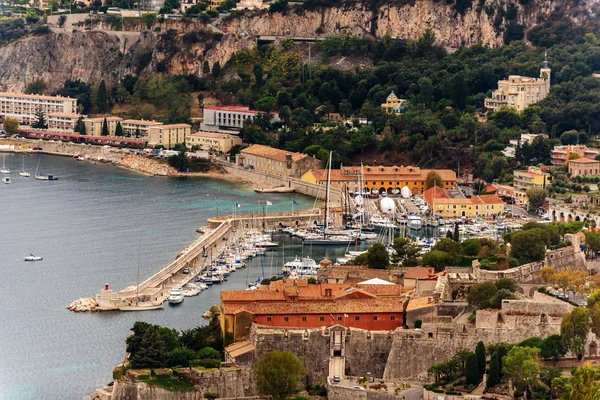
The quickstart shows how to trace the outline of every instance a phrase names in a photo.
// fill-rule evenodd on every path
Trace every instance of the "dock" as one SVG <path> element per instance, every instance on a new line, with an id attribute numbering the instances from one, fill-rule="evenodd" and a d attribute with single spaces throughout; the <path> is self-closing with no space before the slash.
<path id="1" fill-rule="evenodd" d="M 204 233 L 176 257 L 176 259 L 155 274 L 139 284 L 138 288 L 131 286 L 120 291 L 112 291 L 108 285 L 98 294 L 94 297 L 78 299 L 67 308 L 73 311 L 102 311 L 117 310 L 121 307 L 126 306 L 130 307 L 136 304 L 136 296 L 138 302 L 155 304 L 165 302 L 172 288 L 180 287 L 193 279 L 197 275 L 203 272 L 203 267 L 210 264 L 218 255 L 226 249 L 229 243 L 240 238 L 244 229 L 249 229 L 253 227 L 263 230 L 279 229 L 289 225 L 304 226 L 319 221 L 321 217 L 321 209 L 304 212 L 259 214 L 246 214 L 234 217 L 232 215 L 210 218 Z M 188 274 L 182 273 L 186 266 L 189 270 Z"/>

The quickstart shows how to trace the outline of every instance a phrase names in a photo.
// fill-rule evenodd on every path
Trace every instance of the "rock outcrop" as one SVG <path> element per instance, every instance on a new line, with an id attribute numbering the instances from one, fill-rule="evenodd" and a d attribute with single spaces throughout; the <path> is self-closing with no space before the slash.
<path id="1" fill-rule="evenodd" d="M 63 25 L 69 29 L 53 28 L 51 33 L 45 35 L 29 36 L 0 48 L 0 90 L 22 91 L 32 80 L 43 79 L 51 90 L 61 87 L 66 79 L 79 79 L 96 84 L 103 78 L 109 85 L 117 82 L 127 74 L 149 75 L 158 72 L 202 75 L 202 66 L 206 60 L 211 66 L 218 61 L 222 67 L 238 51 L 256 46 L 256 39 L 267 36 L 284 37 L 318 37 L 349 34 L 367 38 L 381 38 L 387 35 L 399 38 L 417 39 L 429 28 L 435 32 L 438 44 L 450 47 L 480 43 L 492 47 L 501 45 L 507 21 L 499 10 L 506 10 L 507 4 L 502 0 L 473 1 L 473 6 L 460 14 L 448 2 L 429 0 L 395 0 L 372 9 L 365 3 L 346 3 L 342 6 L 306 11 L 298 5 L 290 6 L 285 13 L 270 13 L 266 10 L 236 12 L 209 25 L 196 21 L 166 20 L 140 33 L 140 24 L 125 24 L 125 31 L 115 32 L 107 26 L 97 25 L 90 31 L 69 22 Z M 578 24 L 594 17 L 593 9 L 600 0 L 532 0 L 526 5 L 511 1 L 517 9 L 516 17 L 511 23 L 522 25 L 526 31 L 556 15 L 568 18 Z M 184 33 L 197 32 L 196 38 Z"/>

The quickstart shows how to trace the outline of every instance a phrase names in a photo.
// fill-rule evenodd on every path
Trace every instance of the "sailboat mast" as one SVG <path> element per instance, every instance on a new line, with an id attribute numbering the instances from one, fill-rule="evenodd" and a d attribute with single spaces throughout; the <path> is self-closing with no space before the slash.
<path id="1" fill-rule="evenodd" d="M 325 232 L 328 228 L 328 215 L 329 207 L 330 187 L 331 169 L 332 151 L 330 151 L 327 177 L 326 196 L 325 204 L 324 225 L 324 234 L 325 236 Z"/>
<path id="2" fill-rule="evenodd" d="M 141 240 L 138 247 L 138 251 L 137 270 L 137 275 L 136 294 L 136 305 L 138 304 L 139 296 L 139 286 L 140 268 L 140 264 Z"/>

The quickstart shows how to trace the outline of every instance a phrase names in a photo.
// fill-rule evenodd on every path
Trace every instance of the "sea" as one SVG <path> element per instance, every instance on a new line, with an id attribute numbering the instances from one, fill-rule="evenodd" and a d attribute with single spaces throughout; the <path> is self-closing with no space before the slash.
<path id="1" fill-rule="evenodd" d="M 74 300 L 95 295 L 107 284 L 115 291 L 136 283 L 138 258 L 140 252 L 140 274 L 142 281 L 166 265 L 200 235 L 194 230 L 205 225 L 208 218 L 216 215 L 231 214 L 235 203 L 241 203 L 243 213 L 260 212 L 269 200 L 268 212 L 311 209 L 315 199 L 295 194 L 256 194 L 249 185 L 219 179 L 197 178 L 151 177 L 106 164 L 95 164 L 59 156 L 5 154 L 6 166 L 11 169 L 12 184 L 0 184 L 0 273 L 0 400 L 48 399 L 53 400 L 86 400 L 95 390 L 111 382 L 113 368 L 124 360 L 125 341 L 135 321 L 144 321 L 180 330 L 190 329 L 207 322 L 200 316 L 219 300 L 220 290 L 245 289 L 249 281 L 280 272 L 283 263 L 296 257 L 311 256 L 317 261 L 325 257 L 333 260 L 345 253 L 346 247 L 303 246 L 299 240 L 283 234 L 274 237 L 282 246 L 251 260 L 248 268 L 237 271 L 223 285 L 215 285 L 195 297 L 188 297 L 178 306 L 165 306 L 163 310 L 140 312 L 73 313 L 65 308 Z M 39 172 L 55 174 L 57 181 L 37 181 L 33 176 L 39 161 Z M 38 262 L 25 262 L 23 258 L 31 253 L 44 258 Z M 19 177 L 23 161 L 31 178 Z"/>

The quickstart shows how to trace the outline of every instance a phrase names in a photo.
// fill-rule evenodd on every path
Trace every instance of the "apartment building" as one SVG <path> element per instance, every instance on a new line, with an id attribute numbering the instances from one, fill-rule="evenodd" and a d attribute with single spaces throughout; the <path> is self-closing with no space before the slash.
<path id="1" fill-rule="evenodd" d="M 163 124 L 157 121 L 149 120 L 142 120 L 126 119 L 121 122 L 121 124 L 124 134 L 128 136 L 136 136 L 138 135 L 142 138 L 148 139 L 150 127 L 161 125 Z"/>
<path id="2" fill-rule="evenodd" d="M 228 153 L 232 147 L 242 144 L 242 140 L 239 136 L 212 132 L 204 132 L 200 131 L 189 135 L 186 140 L 186 144 L 189 149 L 197 145 L 200 151 L 211 151 L 221 153 Z"/>
<path id="3" fill-rule="evenodd" d="M 306 154 L 286 151 L 263 145 L 254 144 L 243 150 L 237 155 L 236 160 L 237 165 L 270 174 L 285 177 L 294 177 L 299 178 L 309 170 L 321 168 L 321 161 Z"/>
<path id="4" fill-rule="evenodd" d="M 522 171 L 516 170 L 513 173 L 513 183 L 514 187 L 518 190 L 525 191 L 530 188 L 544 188 L 546 184 L 550 183 L 550 174 L 542 171 L 541 168 L 533 166 L 529 166 L 526 171 Z"/>
<path id="5" fill-rule="evenodd" d="M 540 70 L 540 77 L 536 78 L 513 75 L 509 76 L 507 80 L 500 80 L 498 83 L 498 89 L 492 92 L 492 97 L 484 99 L 484 107 L 491 112 L 495 112 L 504 106 L 513 107 L 516 111 L 520 113 L 529 106 L 547 97 L 550 89 L 550 84 L 551 70 L 548 66 L 547 57 L 545 57 L 543 66 Z"/>
<path id="6" fill-rule="evenodd" d="M 166 148 L 171 148 L 175 146 L 175 144 L 186 142 L 186 138 L 191 134 L 191 126 L 187 124 L 172 124 L 168 125 L 161 125 L 151 126 L 149 129 L 148 145 L 153 146 L 163 145 Z"/>
<path id="7" fill-rule="evenodd" d="M 200 127 L 201 131 L 217 132 L 221 133 L 238 134 L 247 119 L 252 118 L 264 112 L 254 110 L 250 110 L 250 108 L 246 106 L 226 106 L 222 107 L 205 107 L 204 109 L 203 120 Z M 271 122 L 280 122 L 279 114 L 276 112 L 271 112 Z"/>
<path id="8" fill-rule="evenodd" d="M 87 118 L 83 120 L 85 127 L 85 131 L 86 135 L 91 136 L 102 136 L 102 129 L 105 119 L 107 124 L 108 130 L 108 136 L 115 136 L 116 127 L 118 122 L 122 121 L 122 118 L 111 116 L 104 117 Z"/>
<path id="9" fill-rule="evenodd" d="M 568 170 L 571 176 L 596 176 L 600 175 L 600 161 L 594 159 L 582 158 L 577 159 L 568 161 Z"/>
<path id="10" fill-rule="evenodd" d="M 49 113 L 47 119 L 48 126 L 48 130 L 52 131 L 65 132 L 69 133 L 74 132 L 75 126 L 79 118 L 84 118 L 87 116 L 74 113 Z"/>
<path id="11" fill-rule="evenodd" d="M 77 113 L 77 99 L 58 96 L 31 95 L 16 93 L 0 92 L 0 117 L 5 118 L 9 117 L 19 120 L 21 124 L 28 126 L 37 120 L 35 115 L 40 109 L 46 116 L 52 113 L 67 113 L 72 114 Z"/>
<path id="12" fill-rule="evenodd" d="M 583 145 L 565 145 L 563 146 L 555 146 L 552 152 L 551 159 L 552 157 L 552 164 L 556 166 L 560 166 L 567 165 L 567 162 L 572 158 L 572 154 L 577 154 L 577 158 L 584 158 L 593 159 L 600 153 L 599 149 L 588 148 L 587 146 Z"/>
<path id="13" fill-rule="evenodd" d="M 504 157 L 510 157 L 514 158 L 516 155 L 516 149 L 518 145 L 522 146 L 526 143 L 530 145 L 532 144 L 536 137 L 540 136 L 543 137 L 548 138 L 548 136 L 544 134 L 521 134 L 520 139 L 513 139 L 509 141 L 509 145 L 503 150 Z"/>
<path id="14" fill-rule="evenodd" d="M 499 216 L 503 214 L 505 210 L 505 204 L 496 194 L 476 195 L 470 198 L 458 197 L 453 197 L 450 192 L 444 189 L 435 186 L 425 191 L 424 198 L 432 211 L 437 215 L 446 218 L 451 218 L 466 217 L 470 218 Z"/>

